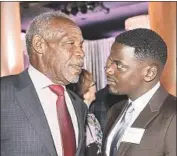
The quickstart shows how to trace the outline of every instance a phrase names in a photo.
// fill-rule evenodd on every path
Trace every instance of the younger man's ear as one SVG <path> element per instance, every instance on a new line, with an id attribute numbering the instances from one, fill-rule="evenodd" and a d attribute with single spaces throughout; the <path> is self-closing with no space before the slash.
<path id="1" fill-rule="evenodd" d="M 45 42 L 45 40 L 39 35 L 35 35 L 34 37 L 33 35 L 32 41 L 32 45 L 34 49 L 37 53 L 42 54 L 44 50 Z"/>
<path id="2" fill-rule="evenodd" d="M 154 80 L 157 75 L 158 70 L 156 65 L 152 65 L 147 67 L 146 68 L 144 79 L 146 82 L 150 82 L 150 81 Z"/>

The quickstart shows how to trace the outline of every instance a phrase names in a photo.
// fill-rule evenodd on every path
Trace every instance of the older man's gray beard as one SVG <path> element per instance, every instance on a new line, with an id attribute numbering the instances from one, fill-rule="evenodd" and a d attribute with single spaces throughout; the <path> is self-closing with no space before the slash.
<path id="1" fill-rule="evenodd" d="M 67 74 L 65 71 L 64 76 L 68 82 L 73 83 L 77 83 L 79 79 L 79 75 L 77 76 L 72 76 L 68 74 Z"/>
<path id="2" fill-rule="evenodd" d="M 77 83 L 79 79 L 79 76 L 76 77 L 72 79 L 71 78 L 67 79 L 70 83 Z"/>

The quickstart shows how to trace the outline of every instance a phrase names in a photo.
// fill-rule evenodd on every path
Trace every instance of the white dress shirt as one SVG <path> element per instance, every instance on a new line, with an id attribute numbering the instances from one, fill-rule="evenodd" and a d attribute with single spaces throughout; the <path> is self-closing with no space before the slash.
<path id="1" fill-rule="evenodd" d="M 129 123 L 128 126 L 125 131 L 126 133 L 126 131 L 130 126 L 131 128 L 131 126 L 140 114 L 146 106 L 152 97 L 160 86 L 160 82 L 158 82 L 154 87 L 140 97 L 135 100 L 136 101 L 131 101 L 129 98 L 129 103 L 132 102 L 132 107 L 133 105 L 134 110 L 132 118 Z M 114 136 L 117 131 L 117 129 L 123 116 L 125 112 L 124 112 L 117 123 L 115 125 L 109 135 L 106 143 L 106 155 L 109 156 L 111 145 L 112 142 L 114 138 Z M 124 134 L 122 137 L 123 138 Z M 125 117 L 126 119 L 126 116 Z M 130 139 L 131 141 L 131 138 Z"/>
<path id="2" fill-rule="evenodd" d="M 52 92 L 49 88 L 48 86 L 52 84 L 54 84 L 51 80 L 42 73 L 40 72 L 31 65 L 30 65 L 28 69 L 29 74 L 31 79 L 33 83 L 37 93 L 43 109 L 49 125 L 54 142 L 57 152 L 57 153 L 59 156 L 63 156 L 63 152 L 61 138 L 58 121 L 56 107 L 57 95 Z M 76 148 L 78 145 L 78 136 L 79 132 L 77 119 L 73 105 L 69 96 L 66 90 L 65 86 L 63 86 L 65 90 L 64 93 L 66 103 L 68 110 L 70 114 L 74 129 L 76 138 Z"/>

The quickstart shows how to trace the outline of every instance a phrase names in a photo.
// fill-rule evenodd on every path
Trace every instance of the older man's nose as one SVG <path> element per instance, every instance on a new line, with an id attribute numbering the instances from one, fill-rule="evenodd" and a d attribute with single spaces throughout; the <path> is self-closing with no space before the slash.
<path id="1" fill-rule="evenodd" d="M 75 51 L 75 55 L 80 56 L 82 58 L 86 57 L 85 56 L 85 54 L 83 50 L 81 49 L 79 49 Z"/>
<path id="2" fill-rule="evenodd" d="M 105 70 L 107 75 L 111 75 L 114 74 L 115 70 L 114 64 L 111 64 L 107 66 L 106 65 Z"/>

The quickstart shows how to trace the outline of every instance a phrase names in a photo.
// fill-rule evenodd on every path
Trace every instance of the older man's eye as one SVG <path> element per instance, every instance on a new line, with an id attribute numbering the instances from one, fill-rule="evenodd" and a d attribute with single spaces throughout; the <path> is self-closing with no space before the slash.
<path id="1" fill-rule="evenodd" d="M 68 45 L 74 45 L 74 42 L 67 42 Z"/>
<path id="2" fill-rule="evenodd" d="M 121 64 L 117 64 L 117 68 L 119 69 L 123 68 L 123 65 Z"/>
<path id="3" fill-rule="evenodd" d="M 68 45 L 73 45 L 74 43 L 74 41 L 73 40 L 69 40 L 64 43 Z"/>

